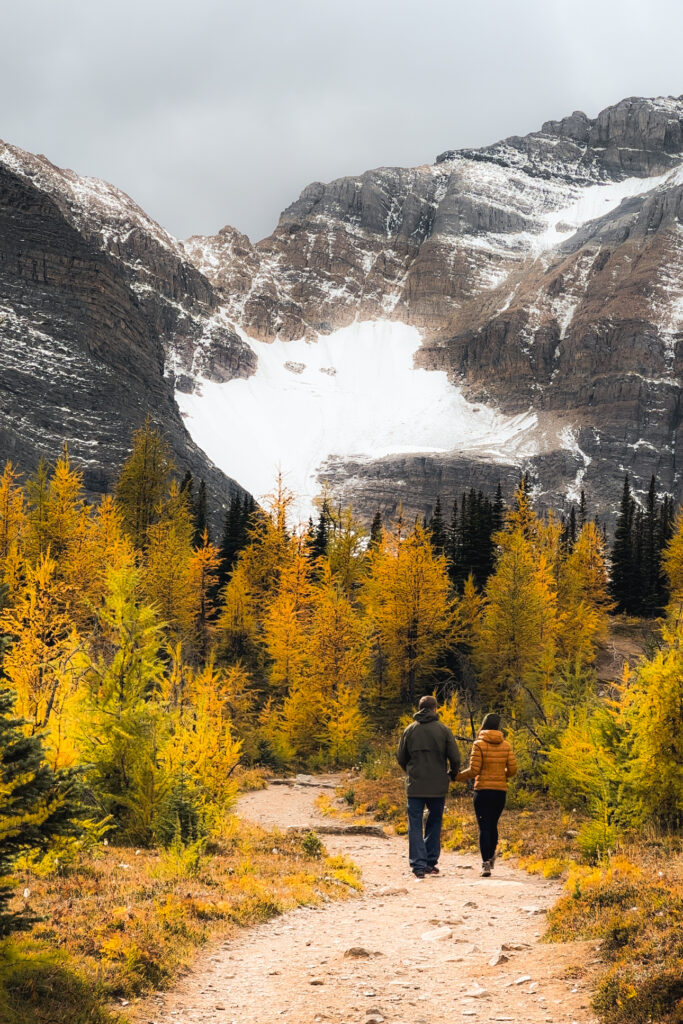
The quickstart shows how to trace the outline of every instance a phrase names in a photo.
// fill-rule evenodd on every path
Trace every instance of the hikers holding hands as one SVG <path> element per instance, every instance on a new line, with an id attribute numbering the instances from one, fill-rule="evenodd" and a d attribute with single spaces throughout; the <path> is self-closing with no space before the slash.
<path id="1" fill-rule="evenodd" d="M 505 805 L 507 781 L 517 773 L 517 766 L 513 749 L 500 730 L 501 720 L 499 714 L 491 713 L 486 716 L 478 736 L 473 745 L 468 768 L 457 775 L 456 781 L 465 781 L 474 777 L 474 809 L 479 829 L 479 841 L 482 860 L 481 877 L 489 877 L 495 861 L 498 838 L 497 824 Z"/>
<path id="2" fill-rule="evenodd" d="M 518 771 L 513 749 L 500 730 L 501 716 L 492 712 L 486 716 L 472 749 L 468 768 L 460 772 L 460 754 L 452 731 L 438 719 L 436 699 L 432 696 L 422 696 L 413 722 L 402 734 L 397 754 L 398 762 L 406 773 L 409 849 L 410 866 L 416 878 L 421 879 L 428 874 L 438 874 L 442 821 L 449 780 L 464 781 L 474 778 L 474 808 L 479 830 L 479 842 L 482 859 L 481 877 L 489 877 L 495 861 L 498 838 L 497 824 L 505 806 L 507 783 Z M 426 806 L 428 812 L 423 835 L 423 814 Z"/>

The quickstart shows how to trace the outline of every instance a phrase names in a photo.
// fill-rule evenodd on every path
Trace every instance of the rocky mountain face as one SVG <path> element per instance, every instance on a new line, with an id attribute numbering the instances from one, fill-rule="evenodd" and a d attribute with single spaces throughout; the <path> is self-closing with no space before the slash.
<path id="1" fill-rule="evenodd" d="M 184 373 L 207 372 L 220 379 L 250 372 L 255 357 L 225 323 L 213 288 L 186 257 L 181 245 L 160 229 L 128 197 L 104 183 L 59 170 L 46 160 L 5 145 L 0 150 L 0 462 L 10 459 L 27 472 L 42 457 L 53 460 L 65 439 L 73 456 L 83 467 L 86 487 L 92 495 L 109 490 L 128 452 L 131 433 L 150 414 L 168 435 L 179 469 L 189 468 L 205 479 L 215 505 L 223 505 L 238 486 L 208 461 L 188 435 L 174 399 L 174 372 L 181 386 Z"/>
<path id="2" fill-rule="evenodd" d="M 315 337 L 360 319 L 393 319 L 416 325 L 424 338 L 417 365 L 443 371 L 474 400 L 514 413 L 532 408 L 538 414 L 536 453 L 522 462 L 535 479 L 540 500 L 565 508 L 585 486 L 598 510 L 610 516 L 626 469 L 643 490 L 655 471 L 661 488 L 681 497 L 680 458 L 681 339 L 683 328 L 683 252 L 681 218 L 683 183 L 683 97 L 624 100 L 591 119 L 581 112 L 544 124 L 540 132 L 512 138 L 480 150 L 444 151 L 432 165 L 410 169 L 382 168 L 351 178 L 310 185 L 283 214 L 273 235 L 254 246 L 228 227 L 213 238 L 191 238 L 185 245 L 189 256 L 223 295 L 231 316 L 252 335 L 261 339 Z M 368 512 L 374 503 L 391 505 L 391 480 L 406 481 L 404 501 L 417 511 L 427 509 L 435 494 L 518 475 L 520 461 L 502 456 L 487 466 L 464 450 L 380 460 L 333 458 L 324 469 L 325 478 Z"/>
<path id="3" fill-rule="evenodd" d="M 274 234 L 256 244 L 229 226 L 214 236 L 176 241 L 112 186 L 56 168 L 45 159 L 0 145 L 0 454 L 30 466 L 36 454 L 53 454 L 65 434 L 85 466 L 90 489 L 105 490 L 124 455 L 130 431 L 150 410 L 169 432 L 179 462 L 212 479 L 215 492 L 225 495 L 232 487 L 191 443 L 176 403 L 197 440 L 214 434 L 213 458 L 230 475 L 235 445 L 248 449 L 253 425 L 245 420 L 238 439 L 223 413 L 235 395 L 244 404 L 246 386 L 264 403 L 278 375 L 255 356 L 263 342 L 315 341 L 366 320 L 409 325 L 421 334 L 414 365 L 448 380 L 468 418 L 462 442 L 453 447 L 453 424 L 443 423 L 445 440 L 420 450 L 406 422 L 388 431 L 383 456 L 355 439 L 350 451 L 327 423 L 326 457 L 314 468 L 317 478 L 368 516 L 379 506 L 391 512 L 400 498 L 409 512 L 428 512 L 439 492 L 445 501 L 471 485 L 493 490 L 499 479 L 509 491 L 523 469 L 531 473 L 540 502 L 566 509 L 585 487 L 594 510 L 611 517 L 625 470 L 644 491 L 654 471 L 661 489 L 683 498 L 680 473 L 683 304 L 683 98 L 626 99 L 591 119 L 581 112 L 543 125 L 541 131 L 476 150 L 445 151 L 430 166 L 379 169 L 324 184 L 314 183 L 283 213 Z M 281 357 L 292 381 L 292 403 L 319 390 L 322 407 L 332 395 L 335 365 L 322 366 L 327 391 L 320 390 L 302 359 L 290 359 Z M 523 422 L 523 444 L 517 429 L 479 440 L 473 425 L 480 411 L 490 423 Z M 378 390 L 392 388 L 391 352 L 388 347 L 384 371 L 372 355 Z M 449 416 L 441 402 L 419 415 Z M 355 395 L 350 389 L 347 417 L 353 417 Z M 351 380 L 348 364 L 339 380 Z"/>

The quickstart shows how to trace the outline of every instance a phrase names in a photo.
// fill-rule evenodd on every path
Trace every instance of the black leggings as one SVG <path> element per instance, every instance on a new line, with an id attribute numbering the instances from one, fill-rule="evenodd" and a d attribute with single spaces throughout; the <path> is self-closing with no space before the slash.
<path id="1" fill-rule="evenodd" d="M 489 861 L 494 855 L 498 841 L 498 833 L 497 824 L 505 805 L 506 795 L 505 791 L 483 789 L 474 791 L 474 809 L 479 829 L 479 841 L 482 861 Z"/>

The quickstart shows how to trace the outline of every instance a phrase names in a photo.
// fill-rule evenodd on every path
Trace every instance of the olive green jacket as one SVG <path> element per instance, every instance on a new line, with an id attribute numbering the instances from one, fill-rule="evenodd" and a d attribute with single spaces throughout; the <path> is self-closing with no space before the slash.
<path id="1" fill-rule="evenodd" d="M 447 795 L 450 779 L 455 777 L 460 768 L 460 754 L 454 737 L 450 729 L 440 721 L 436 712 L 423 710 L 413 716 L 415 721 L 404 730 L 397 753 L 397 760 L 407 775 L 406 786 L 408 797 L 440 797 Z"/>

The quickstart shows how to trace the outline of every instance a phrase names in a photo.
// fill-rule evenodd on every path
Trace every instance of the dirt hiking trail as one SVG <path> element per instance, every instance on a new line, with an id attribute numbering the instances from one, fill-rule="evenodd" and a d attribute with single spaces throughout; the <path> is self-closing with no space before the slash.
<path id="1" fill-rule="evenodd" d="M 439 864 L 443 874 L 416 881 L 408 869 L 406 838 L 343 834 L 322 836 L 328 853 L 348 855 L 363 871 L 364 891 L 355 898 L 296 910 L 244 932 L 238 939 L 204 951 L 174 990 L 157 994 L 138 1007 L 135 1020 L 142 1024 L 305 1024 L 330 1021 L 334 1024 L 458 1024 L 462 1022 L 506 1022 L 513 1024 L 591 1024 L 596 1020 L 590 1008 L 590 977 L 598 962 L 597 942 L 541 944 L 546 912 L 560 893 L 559 883 L 528 875 L 500 861 L 489 879 L 479 878 L 479 861 L 472 856 L 444 853 Z M 239 799 L 238 814 L 268 827 L 329 826 L 332 820 L 317 813 L 314 803 L 321 791 L 332 797 L 333 776 L 253 792 Z"/>

